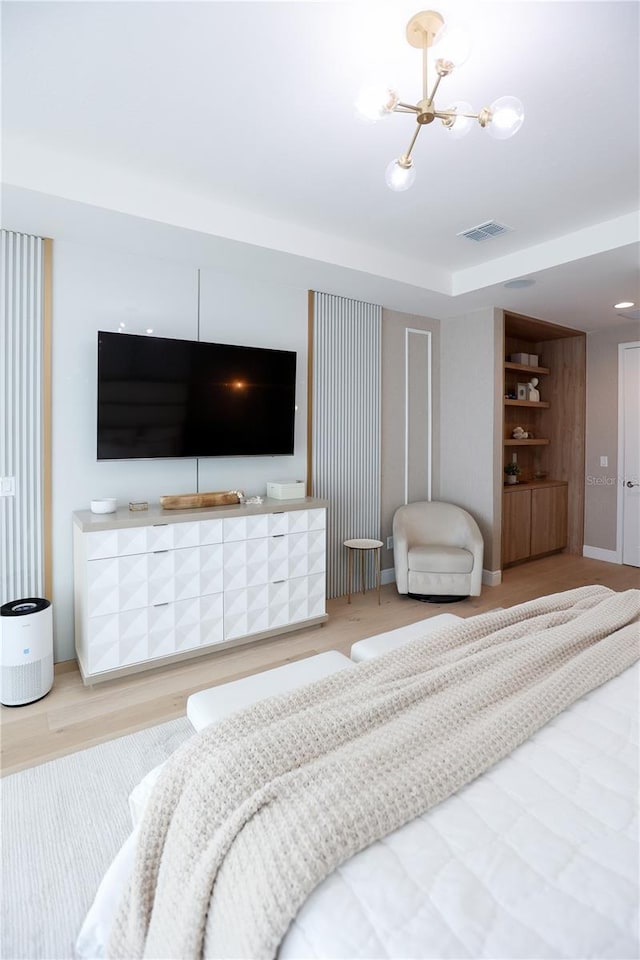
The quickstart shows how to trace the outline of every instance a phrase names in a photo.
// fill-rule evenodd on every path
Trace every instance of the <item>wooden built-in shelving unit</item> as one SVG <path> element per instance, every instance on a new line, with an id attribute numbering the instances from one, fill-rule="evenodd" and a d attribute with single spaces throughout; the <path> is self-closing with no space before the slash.
<path id="1" fill-rule="evenodd" d="M 534 552 L 526 555 L 539 555 L 540 544 L 550 543 L 549 551 L 566 548 L 573 553 L 581 554 L 583 545 L 584 493 L 585 378 L 586 338 L 583 332 L 556 324 L 504 312 L 503 466 L 517 456 L 521 483 L 503 486 L 503 565 L 523 559 L 518 549 L 514 551 L 512 540 L 521 536 L 515 528 L 515 506 L 525 502 L 504 499 L 519 490 L 539 488 L 543 481 L 533 479 L 543 475 L 548 492 L 532 499 L 532 522 L 531 541 Z M 537 376 L 541 401 L 507 399 L 507 395 L 516 393 L 516 384 L 526 381 Z M 539 359 L 539 365 L 535 366 L 512 362 L 509 357 L 518 353 L 535 354 Z M 517 425 L 533 436 L 525 440 L 515 440 L 512 435 Z M 544 525 L 554 526 L 553 536 L 546 537 Z M 542 505 L 548 510 L 547 520 Z M 566 533 L 561 532 L 566 522 Z"/>

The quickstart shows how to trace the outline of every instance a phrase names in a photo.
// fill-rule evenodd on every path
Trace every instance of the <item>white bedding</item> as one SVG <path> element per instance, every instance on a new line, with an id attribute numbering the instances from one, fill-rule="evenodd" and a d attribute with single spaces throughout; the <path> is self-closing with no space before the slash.
<path id="1" fill-rule="evenodd" d="M 445 802 L 346 862 L 314 891 L 292 924 L 280 948 L 279 960 L 298 958 L 532 958 L 636 958 L 638 954 L 638 687 L 640 671 L 637 665 L 573 705 L 505 759 Z M 113 915 L 130 870 L 136 841 L 133 833 L 105 877 L 77 941 L 77 955 L 82 958 L 101 958 Z"/>

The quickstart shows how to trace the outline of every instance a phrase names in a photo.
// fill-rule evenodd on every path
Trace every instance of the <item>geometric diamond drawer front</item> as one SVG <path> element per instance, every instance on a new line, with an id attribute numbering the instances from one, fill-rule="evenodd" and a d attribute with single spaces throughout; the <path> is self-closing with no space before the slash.
<path id="1" fill-rule="evenodd" d="M 161 523 L 147 527 L 147 548 L 149 552 L 171 549 L 174 545 L 174 530 L 175 524 Z"/>
<path id="2" fill-rule="evenodd" d="M 298 511 L 291 511 L 289 514 L 289 532 L 294 533 L 305 532 L 308 528 L 308 515 L 309 511 L 305 510 Z"/>
<path id="3" fill-rule="evenodd" d="M 307 570 L 308 574 L 320 573 L 324 573 L 326 565 L 326 534 L 324 528 L 307 532 L 307 541 L 308 559 Z"/>
<path id="4" fill-rule="evenodd" d="M 117 562 L 118 567 L 119 595 L 118 610 L 125 610 L 146 607 L 148 603 L 148 554 L 137 555 L 121 557 Z"/>
<path id="5" fill-rule="evenodd" d="M 289 532 L 289 518 L 290 514 L 286 512 L 268 514 L 268 532 L 269 536 L 272 536 L 280 534 L 285 534 Z"/>
<path id="6" fill-rule="evenodd" d="M 290 622 L 297 622 L 307 618 L 308 600 L 308 577 L 299 577 L 289 581 L 289 614 Z"/>
<path id="7" fill-rule="evenodd" d="M 86 535 L 86 555 L 88 560 L 100 559 L 117 556 L 118 544 L 118 530 L 111 531 L 97 531 Z"/>
<path id="8" fill-rule="evenodd" d="M 326 510 L 321 508 L 308 510 L 307 512 L 308 520 L 308 525 L 307 529 L 311 531 L 320 530 L 324 530 L 326 527 Z"/>
<path id="9" fill-rule="evenodd" d="M 117 531 L 117 552 L 119 556 L 123 556 L 135 554 L 142 554 L 147 552 L 147 527 L 135 527 L 122 529 Z"/>
<path id="10" fill-rule="evenodd" d="M 284 580 L 289 579 L 289 554 L 290 550 L 289 537 L 281 535 L 274 535 L 268 541 L 267 578 L 269 582 Z"/>
<path id="11" fill-rule="evenodd" d="M 150 605 L 173 601 L 175 597 L 174 568 L 174 551 L 168 551 L 159 553 L 148 554 L 149 568 L 148 592 Z"/>
<path id="12" fill-rule="evenodd" d="M 208 520 L 206 521 L 199 521 L 198 525 L 199 529 L 199 540 L 200 544 L 208 544 L 221 543 L 223 538 L 223 524 L 222 520 Z"/>
<path id="13" fill-rule="evenodd" d="M 200 644 L 203 646 L 222 642 L 224 640 L 223 621 L 223 594 L 212 596 L 200 597 Z"/>
<path id="14" fill-rule="evenodd" d="M 176 651 L 192 649 L 200 645 L 201 626 L 200 621 L 200 606 L 199 599 L 181 601 L 174 604 L 175 614 L 175 626 L 174 641 Z"/>
<path id="15" fill-rule="evenodd" d="M 124 665 L 147 660 L 148 614 L 147 608 L 140 610 L 127 611 L 119 614 L 119 657 L 120 665 Z"/>
<path id="16" fill-rule="evenodd" d="M 307 595 L 308 599 L 307 616 L 311 618 L 324 615 L 326 612 L 326 578 L 324 573 L 320 574 L 314 575 L 307 577 Z"/>
<path id="17" fill-rule="evenodd" d="M 260 586 L 226 592 L 224 594 L 224 638 L 229 639 L 247 635 L 268 629 L 269 586 L 265 584 Z"/>
<path id="18" fill-rule="evenodd" d="M 223 546 L 224 580 L 224 591 L 265 583 L 269 572 L 267 568 L 269 541 L 265 538 L 248 541 L 225 542 Z"/>
<path id="19" fill-rule="evenodd" d="M 199 596 L 201 592 L 200 585 L 200 547 L 191 547 L 189 548 L 177 549 L 173 551 L 174 569 L 174 595 L 176 600 L 183 600 Z"/>
<path id="20" fill-rule="evenodd" d="M 87 583 L 88 607 L 91 616 L 95 617 L 111 613 L 116 613 L 119 608 L 119 567 L 117 558 L 94 560 L 87 564 Z"/>
<path id="21" fill-rule="evenodd" d="M 178 548 L 191 547 L 199 545 L 200 539 L 199 521 L 192 522 L 176 523 L 173 527 L 173 547 Z"/>
<path id="22" fill-rule="evenodd" d="M 298 533 L 289 535 L 289 577 L 298 577 L 306 575 L 308 571 L 308 533 Z"/>
<path id="23" fill-rule="evenodd" d="M 278 583 L 270 583 L 268 586 L 268 612 L 269 616 L 268 623 L 269 628 L 273 628 L 285 625 L 290 622 L 289 611 L 289 580 Z"/>
<path id="24" fill-rule="evenodd" d="M 222 543 L 214 543 L 200 547 L 200 593 L 203 595 L 221 593 L 223 589 L 223 548 Z"/>
<path id="25" fill-rule="evenodd" d="M 262 515 L 251 515 L 244 517 L 227 518 L 223 522 L 223 538 L 225 543 L 232 541 L 252 539 L 267 537 L 269 532 L 268 514 Z"/>

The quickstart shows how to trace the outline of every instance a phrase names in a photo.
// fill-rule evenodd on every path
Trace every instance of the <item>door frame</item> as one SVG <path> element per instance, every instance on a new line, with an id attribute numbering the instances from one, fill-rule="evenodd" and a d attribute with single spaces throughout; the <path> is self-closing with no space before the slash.
<path id="1" fill-rule="evenodd" d="M 623 473 L 624 459 L 624 352 L 628 349 L 635 349 L 640 348 L 640 341 L 633 341 L 618 344 L 618 443 L 617 466 L 617 481 L 616 485 L 617 499 L 617 522 L 615 560 L 618 564 L 622 564 L 623 550 L 623 517 L 624 495 L 623 486 L 624 478 Z"/>

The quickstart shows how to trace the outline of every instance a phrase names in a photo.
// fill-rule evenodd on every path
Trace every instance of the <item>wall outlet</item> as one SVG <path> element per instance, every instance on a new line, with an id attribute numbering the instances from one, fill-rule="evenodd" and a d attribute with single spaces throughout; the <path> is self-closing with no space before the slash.
<path id="1" fill-rule="evenodd" d="M 603 467 L 608 467 L 608 456 L 600 456 L 600 466 Z"/>
<path id="2" fill-rule="evenodd" d="M 389 550 L 393 550 L 393 536 L 389 536 L 388 538 L 387 536 L 387 549 Z"/>
<path id="3" fill-rule="evenodd" d="M 11 496 L 15 496 L 15 477 L 0 477 L 0 497 Z"/>

